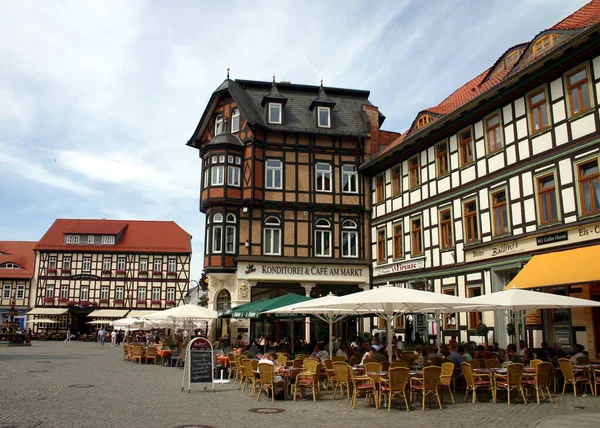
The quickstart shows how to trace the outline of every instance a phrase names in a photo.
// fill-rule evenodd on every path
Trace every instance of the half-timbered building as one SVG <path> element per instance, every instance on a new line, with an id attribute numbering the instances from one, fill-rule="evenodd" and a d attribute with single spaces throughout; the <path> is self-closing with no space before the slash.
<path id="1" fill-rule="evenodd" d="M 13 304 L 16 311 L 15 321 L 19 322 L 19 327 L 22 329 L 26 328 L 25 321 L 30 299 L 31 283 L 34 272 L 35 255 L 34 248 L 37 242 L 23 241 L 0 241 L 0 328 L 5 321 L 8 321 L 8 314 Z"/>
<path id="2" fill-rule="evenodd" d="M 391 144 L 362 164 L 359 171 L 371 177 L 373 206 L 371 225 L 373 282 L 377 286 L 388 282 L 404 286 L 415 286 L 441 293 L 470 297 L 502 290 L 533 256 L 572 249 L 594 248 L 600 256 L 600 127 L 599 112 L 600 90 L 600 1 L 595 0 L 554 26 L 539 33 L 533 40 L 508 48 L 492 66 L 457 90 L 437 106 L 419 112 L 410 128 Z M 539 347 L 542 339 L 559 342 L 567 349 L 572 349 L 574 343 L 581 343 L 595 356 L 600 344 L 600 312 L 596 309 L 534 311 L 524 321 L 530 346 Z M 482 321 L 493 329 L 490 335 L 503 345 L 507 343 L 506 320 L 500 312 L 456 314 L 447 318 L 442 327 L 445 339 L 454 333 L 463 340 L 477 340 L 475 329 Z M 546 269 L 570 270 L 572 283 L 548 287 L 543 291 L 599 300 L 600 282 L 582 282 L 579 272 L 592 267 L 572 265 L 573 256 L 560 265 L 548 265 Z"/>
<path id="3" fill-rule="evenodd" d="M 209 278 L 209 306 L 218 310 L 261 299 L 293 293 L 317 296 L 333 292 L 338 295 L 353 292 L 368 286 L 370 280 L 369 185 L 358 173 L 358 165 L 399 134 L 379 130 L 385 118 L 369 100 L 369 91 L 292 84 L 288 82 L 264 82 L 232 79 L 228 77 L 212 95 L 188 146 L 198 149 L 202 161 L 200 211 L 206 215 L 206 236 L 204 268 Z M 231 322 L 231 334 L 265 334 L 277 340 L 290 334 L 287 323 L 272 323 L 251 325 L 248 319 Z M 301 322 L 295 324 L 297 338 L 303 334 Z M 317 334 L 313 322 L 312 335 Z"/>
<path id="4" fill-rule="evenodd" d="M 182 304 L 187 293 L 190 278 L 191 236 L 173 221 L 165 221 L 57 219 L 35 247 L 36 260 L 31 305 L 33 309 L 29 314 L 36 318 L 48 318 L 56 320 L 56 324 L 37 324 L 36 328 L 45 332 L 64 333 L 68 327 L 73 332 L 88 332 L 92 327 L 94 321 L 101 322 L 122 317 L 134 309 L 139 316 L 142 310 L 152 312 Z"/>

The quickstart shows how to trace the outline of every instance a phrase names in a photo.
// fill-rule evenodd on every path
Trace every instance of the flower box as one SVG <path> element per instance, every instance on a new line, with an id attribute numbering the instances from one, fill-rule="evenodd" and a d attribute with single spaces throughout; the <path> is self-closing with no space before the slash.
<path id="1" fill-rule="evenodd" d="M 162 271 L 153 271 L 153 275 L 157 275 L 158 276 L 162 275 Z"/>
<path id="2" fill-rule="evenodd" d="M 146 300 L 139 300 L 139 299 L 135 302 L 138 304 L 143 304 L 145 305 L 147 303 Z"/>
<path id="3" fill-rule="evenodd" d="M 167 275 L 177 275 L 177 272 L 173 271 L 169 271 L 168 270 Z"/>
<path id="4" fill-rule="evenodd" d="M 116 272 L 116 274 L 125 274 L 126 272 L 126 270 L 122 269 L 117 269 Z"/>
<path id="5" fill-rule="evenodd" d="M 166 305 L 175 305 L 176 301 L 175 303 L 175 300 L 166 300 Z"/>
<path id="6" fill-rule="evenodd" d="M 148 273 L 148 271 L 146 270 L 138 270 L 138 274 L 140 274 L 147 275 Z"/>
<path id="7" fill-rule="evenodd" d="M 44 297 L 43 300 L 44 303 L 54 303 L 54 297 Z"/>
<path id="8" fill-rule="evenodd" d="M 59 303 L 67 303 L 69 300 L 67 298 L 59 297 L 58 300 Z"/>
<path id="9" fill-rule="evenodd" d="M 162 300 L 155 300 L 157 299 L 153 300 L 150 302 L 154 305 L 160 305 L 161 301 Z"/>
<path id="10" fill-rule="evenodd" d="M 99 299 L 99 303 L 102 304 L 107 304 L 109 303 L 109 299 Z"/>
<path id="11" fill-rule="evenodd" d="M 55 268 L 48 268 L 47 271 L 49 273 L 56 273 L 57 269 Z"/>
<path id="12" fill-rule="evenodd" d="M 120 299 L 115 299 L 114 301 L 115 305 L 122 305 L 124 304 L 124 300 Z"/>
<path id="13" fill-rule="evenodd" d="M 113 272 L 109 269 L 102 269 L 102 274 L 110 274 Z"/>
<path id="14" fill-rule="evenodd" d="M 61 271 L 63 274 L 66 273 L 71 273 L 71 268 L 62 268 Z"/>
<path id="15" fill-rule="evenodd" d="M 67 306 L 75 306 L 77 305 L 77 301 L 71 300 L 70 299 L 67 303 Z"/>
<path id="16" fill-rule="evenodd" d="M 82 308 L 88 307 L 92 305 L 92 302 L 85 300 L 81 301 L 79 301 L 79 306 L 84 307 Z"/>

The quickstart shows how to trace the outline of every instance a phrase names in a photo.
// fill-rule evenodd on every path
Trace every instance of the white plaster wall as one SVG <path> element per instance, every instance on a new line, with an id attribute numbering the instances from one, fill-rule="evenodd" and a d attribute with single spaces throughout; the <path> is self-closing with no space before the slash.
<path id="1" fill-rule="evenodd" d="M 439 180 L 438 181 L 438 188 L 440 192 L 441 193 L 449 190 L 451 187 L 450 177 L 448 176 L 447 176 Z"/>
<path id="2" fill-rule="evenodd" d="M 596 129 L 594 117 L 593 113 L 578 119 L 570 123 L 571 127 L 571 134 L 573 139 L 579 138 L 589 134 L 595 131 Z"/>
<path id="3" fill-rule="evenodd" d="M 563 85 L 562 80 L 563 79 L 559 78 L 551 82 L 550 86 L 550 90 L 551 98 L 553 101 L 563 96 Z"/>
<path id="4" fill-rule="evenodd" d="M 410 192 L 410 204 L 414 204 L 421 201 L 421 193 L 420 189 L 413 190 L 415 191 Z"/>
<path id="5" fill-rule="evenodd" d="M 422 216 L 423 226 L 425 228 L 429 227 L 431 223 L 430 218 L 429 209 L 428 211 L 427 209 L 422 212 Z M 438 222 L 434 223 L 437 224 L 437 223 Z"/>
<path id="6" fill-rule="evenodd" d="M 464 247 L 462 243 L 458 243 L 457 245 L 456 243 L 456 250 L 455 255 L 456 259 L 456 263 L 463 263 L 464 261 Z M 462 234 L 462 227 L 461 230 L 461 236 Z"/>
<path id="7" fill-rule="evenodd" d="M 480 281 L 482 278 L 481 272 L 474 272 L 476 273 L 471 273 L 467 274 L 467 280 L 468 282 L 473 281 Z"/>
<path id="8" fill-rule="evenodd" d="M 512 224 L 515 225 L 522 225 L 521 202 L 511 203 L 511 214 Z"/>
<path id="9" fill-rule="evenodd" d="M 522 117 L 525 113 L 525 105 L 524 98 L 522 97 L 515 100 L 514 99 L 515 113 L 515 118 Z"/>
<path id="10" fill-rule="evenodd" d="M 567 143 L 568 141 L 567 125 L 568 124 L 564 123 L 554 128 L 554 133 L 557 147 L 558 146 Z"/>
<path id="11" fill-rule="evenodd" d="M 537 216 L 535 206 L 535 202 L 533 198 L 526 198 L 523 203 L 525 215 L 525 223 L 535 221 Z"/>
<path id="12" fill-rule="evenodd" d="M 513 117 L 512 116 L 512 111 L 511 104 L 509 104 L 502 108 L 503 116 L 503 121 L 504 123 L 508 123 L 512 121 Z"/>
<path id="13" fill-rule="evenodd" d="M 441 263 L 444 265 L 451 265 L 455 263 L 455 261 L 454 257 L 452 257 L 453 252 L 447 251 L 441 253 Z"/>
<path id="14" fill-rule="evenodd" d="M 501 150 L 499 153 L 495 155 L 488 158 L 489 172 L 491 173 L 501 169 L 505 167 L 504 156 L 504 154 Z"/>
<path id="15" fill-rule="evenodd" d="M 463 184 L 473 180 L 476 178 L 476 170 L 474 165 L 473 165 L 461 170 L 460 174 L 461 176 L 461 180 Z M 453 179 L 453 183 L 455 182 Z"/>
<path id="16" fill-rule="evenodd" d="M 430 163 L 427 168 L 429 177 L 431 177 L 433 178 L 437 176 L 435 163 Z M 426 183 L 426 181 L 422 181 L 422 183 Z"/>
<path id="17" fill-rule="evenodd" d="M 484 210 L 488 208 L 489 206 L 488 188 L 484 188 L 479 191 L 479 208 L 480 210 Z"/>
<path id="18" fill-rule="evenodd" d="M 510 200 L 514 200 L 520 198 L 520 188 L 519 184 L 520 180 L 519 181 L 519 176 L 514 176 L 509 179 L 509 190 Z"/>
<path id="19" fill-rule="evenodd" d="M 526 159 L 530 157 L 529 146 L 529 141 L 530 140 L 527 139 L 523 140 L 518 143 L 519 153 L 520 160 L 522 160 Z"/>
<path id="20" fill-rule="evenodd" d="M 430 196 L 434 196 L 437 194 L 437 190 L 435 181 L 431 182 L 430 181 L 428 188 L 429 186 L 429 194 Z"/>
<path id="21" fill-rule="evenodd" d="M 476 159 L 480 159 L 485 157 L 486 155 L 485 144 L 484 140 L 479 140 L 475 142 L 475 147 Z"/>
<path id="22" fill-rule="evenodd" d="M 449 146 L 449 150 L 450 152 L 458 150 L 457 149 L 457 136 L 455 135 L 451 135 L 448 140 Z"/>
<path id="23" fill-rule="evenodd" d="M 511 165 L 517 162 L 516 148 L 515 145 L 511 145 L 506 148 L 506 159 L 507 165 Z"/>
<path id="24" fill-rule="evenodd" d="M 576 221 L 577 221 L 577 216 L 569 216 L 565 218 L 565 223 L 572 223 Z"/>
<path id="25" fill-rule="evenodd" d="M 483 122 L 481 121 L 479 121 L 474 124 L 474 131 L 475 139 L 479 139 L 483 137 Z"/>
<path id="26" fill-rule="evenodd" d="M 450 176 L 451 178 L 451 186 L 457 187 L 461 185 L 460 175 L 459 170 L 453 170 Z"/>
<path id="27" fill-rule="evenodd" d="M 551 139 L 552 134 L 549 132 L 545 132 L 545 133 L 536 137 L 532 139 L 532 146 L 533 154 L 538 154 L 551 149 L 552 147 L 552 137 Z"/>
<path id="28" fill-rule="evenodd" d="M 462 241 L 463 239 L 463 224 L 462 220 L 456 220 L 454 223 L 454 227 L 455 241 Z"/>
<path id="29" fill-rule="evenodd" d="M 537 228 L 535 225 L 531 225 L 526 227 L 526 233 L 529 233 L 534 232 L 538 229 Z"/>
<path id="30" fill-rule="evenodd" d="M 436 249 L 432 251 L 432 256 L 431 258 L 432 266 L 440 266 L 440 254 L 439 250 Z"/>
<path id="31" fill-rule="evenodd" d="M 512 123 L 504 127 L 504 137 L 505 145 L 509 145 L 513 143 L 514 141 L 514 132 L 513 125 Z"/>
<path id="32" fill-rule="evenodd" d="M 596 79 L 600 78 L 600 56 L 594 58 L 592 62 L 593 72 L 595 79 Z"/>
<path id="33" fill-rule="evenodd" d="M 451 171 L 456 169 L 459 168 L 459 156 L 457 151 L 456 153 L 452 153 L 449 157 L 449 163 L 450 169 Z"/>
<path id="34" fill-rule="evenodd" d="M 439 228 L 437 227 L 435 227 L 431 229 L 431 246 L 435 246 L 439 244 Z"/>
<path id="35" fill-rule="evenodd" d="M 482 159 L 478 161 L 477 162 L 477 175 L 481 177 L 486 175 L 487 173 L 487 164 L 485 160 L 486 159 Z"/>
<path id="36" fill-rule="evenodd" d="M 516 125 L 517 131 L 517 137 L 519 140 L 527 137 L 528 133 L 527 121 L 526 118 L 521 118 L 523 119 L 518 120 Z"/>
<path id="37" fill-rule="evenodd" d="M 576 212 L 576 206 L 575 193 L 573 187 L 569 187 L 561 190 L 561 200 L 563 207 L 564 212 L 567 213 Z"/>
<path id="38" fill-rule="evenodd" d="M 392 211 L 392 199 L 387 199 L 385 203 L 386 211 L 388 213 Z M 390 193 L 386 193 L 389 195 L 391 194 L 391 190 Z"/>
<path id="39" fill-rule="evenodd" d="M 524 233 L 523 229 L 522 227 L 518 227 L 513 229 L 513 235 L 519 235 Z"/>
<path id="40" fill-rule="evenodd" d="M 486 213 L 481 215 L 481 231 L 482 235 L 487 234 L 491 231 L 490 217 L 488 213 Z"/>
<path id="41" fill-rule="evenodd" d="M 401 209 L 403 206 L 403 202 L 402 204 L 403 198 L 401 197 L 397 197 L 392 200 L 392 209 L 393 211 Z"/>
<path id="42" fill-rule="evenodd" d="M 565 105 L 563 100 L 557 102 L 552 104 L 552 113 L 554 121 L 554 123 L 557 123 L 562 121 L 566 119 L 566 114 Z"/>
<path id="43" fill-rule="evenodd" d="M 523 196 L 528 196 L 532 195 L 534 190 L 533 185 L 533 181 L 531 172 L 526 172 L 522 174 L 522 178 Z"/>
<path id="44" fill-rule="evenodd" d="M 385 210 L 385 204 L 380 204 L 376 206 L 376 210 L 375 210 L 377 214 L 375 215 L 378 217 L 385 215 L 386 211 Z"/>
<path id="45" fill-rule="evenodd" d="M 422 186 L 422 196 L 423 200 L 426 200 L 429 196 L 429 190 L 428 186 L 424 185 L 426 186 Z"/>

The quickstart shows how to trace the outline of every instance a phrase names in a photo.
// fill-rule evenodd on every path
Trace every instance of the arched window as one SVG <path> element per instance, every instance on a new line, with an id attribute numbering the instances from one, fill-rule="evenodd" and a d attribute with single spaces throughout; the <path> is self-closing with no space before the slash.
<path id="1" fill-rule="evenodd" d="M 225 253 L 235 254 L 236 252 L 235 239 L 236 241 L 236 215 L 229 213 L 226 217 L 226 221 L 225 248 Z"/>
<path id="2" fill-rule="evenodd" d="M 239 110 L 235 108 L 232 112 L 231 117 L 231 133 L 235 133 L 239 131 L 240 129 L 240 117 Z"/>
<path id="3" fill-rule="evenodd" d="M 215 213 L 213 216 L 213 222 L 214 224 L 212 228 L 212 253 L 222 253 L 222 247 L 223 229 L 222 225 L 223 221 L 223 214 L 219 213 Z"/>
<path id="4" fill-rule="evenodd" d="M 527 61 L 530 61 L 537 57 L 538 57 L 566 39 L 564 35 L 556 34 L 549 34 L 540 38 L 535 42 L 531 48 L 527 57 Z"/>
<path id="5" fill-rule="evenodd" d="M 318 219 L 315 224 L 315 255 L 319 257 L 331 257 L 331 226 L 329 221 L 325 219 Z"/>
<path id="6" fill-rule="evenodd" d="M 358 257 L 358 232 L 357 223 L 352 220 L 345 220 L 342 224 L 342 257 Z"/>
<path id="7" fill-rule="evenodd" d="M 270 216 L 265 219 L 264 225 L 263 244 L 263 251 L 264 255 L 281 255 L 281 222 L 276 216 Z"/>
<path id="8" fill-rule="evenodd" d="M 419 129 L 430 123 L 434 120 L 433 116 L 426 114 L 422 114 L 418 119 L 415 128 L 418 129 Z"/>
<path id="9" fill-rule="evenodd" d="M 218 295 L 216 301 L 217 310 L 221 311 L 225 311 L 226 310 L 231 309 L 231 296 L 228 290 L 221 290 Z"/>

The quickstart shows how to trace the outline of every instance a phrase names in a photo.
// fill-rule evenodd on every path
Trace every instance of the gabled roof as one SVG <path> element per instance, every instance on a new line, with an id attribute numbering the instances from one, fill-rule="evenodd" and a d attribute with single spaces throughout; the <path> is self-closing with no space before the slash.
<path id="1" fill-rule="evenodd" d="M 20 266 L 23 269 L 12 269 L 0 268 L 0 278 L 28 279 L 33 277 L 35 258 L 34 248 L 37 244 L 37 242 L 31 241 L 0 241 L 0 265 L 7 263 L 14 263 Z"/>
<path id="2" fill-rule="evenodd" d="M 93 220 L 79 220 L 70 229 L 65 231 L 66 234 L 81 234 L 104 235 L 115 235 L 119 233 L 127 226 L 127 222 L 115 221 L 106 221 L 108 222 Z"/>
<path id="3" fill-rule="evenodd" d="M 269 130 L 292 132 L 303 132 L 330 135 L 348 135 L 363 136 L 370 132 L 370 127 L 366 114 L 363 110 L 363 105 L 373 106 L 368 99 L 369 91 L 317 86 L 293 84 L 286 82 L 278 83 L 235 79 L 237 80 L 226 79 L 212 95 L 194 133 L 186 145 L 199 147 L 198 139 L 203 135 L 219 99 L 227 93 L 234 99 L 251 128 L 261 127 Z M 319 100 L 335 106 L 331 116 L 332 128 L 318 128 L 314 114 L 310 109 L 312 102 Z M 283 124 L 279 125 L 266 123 L 266 107 L 264 101 L 274 97 L 280 100 L 287 100 L 283 109 Z M 380 125 L 385 121 L 385 117 L 380 113 L 379 118 Z M 320 98 L 321 87 L 325 98 Z"/>
<path id="4" fill-rule="evenodd" d="M 439 104 L 421 111 L 418 115 L 429 112 L 438 115 L 437 119 L 429 125 L 416 130 L 413 123 L 410 129 L 386 148 L 367 161 L 368 165 L 374 163 L 383 153 L 388 152 L 422 130 L 430 127 L 447 115 L 456 111 L 471 101 L 483 95 L 491 89 L 536 63 L 542 58 L 552 52 L 558 46 L 564 45 L 564 43 L 555 46 L 532 60 L 525 60 L 526 55 L 536 41 L 545 34 L 558 33 L 566 37 L 566 42 L 590 28 L 600 23 L 600 0 L 593 0 L 552 27 L 539 33 L 534 39 L 528 42 L 514 46 L 505 52 L 492 66 L 456 90 Z M 515 48 L 521 46 L 525 48 L 520 60 L 511 67 L 492 75 L 490 73 L 507 53 Z"/>
<path id="5" fill-rule="evenodd" d="M 191 236 L 173 221 L 114 220 L 99 219 L 95 220 L 89 219 L 57 219 L 35 246 L 35 250 L 48 251 L 60 251 L 95 252 L 99 251 L 124 252 L 171 253 L 191 253 Z M 65 244 L 64 235 L 75 230 L 82 234 L 94 234 L 85 230 L 97 231 L 106 230 L 114 231 L 123 225 L 123 235 L 114 245 Z"/>

